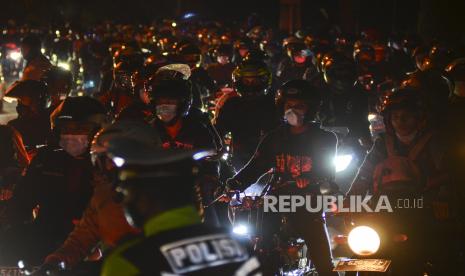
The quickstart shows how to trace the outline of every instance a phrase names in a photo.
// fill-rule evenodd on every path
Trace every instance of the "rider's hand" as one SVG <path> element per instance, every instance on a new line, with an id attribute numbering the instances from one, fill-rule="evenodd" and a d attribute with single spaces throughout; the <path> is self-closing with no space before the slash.
<path id="1" fill-rule="evenodd" d="M 302 189 L 307 187 L 310 183 L 309 179 L 305 178 L 297 178 L 296 180 L 296 184 L 298 188 Z"/>
<path id="2" fill-rule="evenodd" d="M 226 184 L 222 192 L 222 197 L 218 200 L 221 202 L 230 202 L 231 198 L 232 195 L 236 193 L 241 185 L 242 184 L 238 181 L 234 179 L 231 178 L 226 181 Z"/>

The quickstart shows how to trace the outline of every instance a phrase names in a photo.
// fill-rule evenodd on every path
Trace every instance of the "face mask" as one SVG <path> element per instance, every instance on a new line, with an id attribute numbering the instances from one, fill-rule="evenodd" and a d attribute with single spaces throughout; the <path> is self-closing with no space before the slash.
<path id="1" fill-rule="evenodd" d="M 292 126 L 299 126 L 303 125 L 304 116 L 294 109 L 290 108 L 292 109 L 288 109 L 285 113 L 284 118 L 287 123 Z"/>
<path id="2" fill-rule="evenodd" d="M 218 63 L 222 65 L 228 64 L 229 62 L 229 57 L 227 56 L 218 56 L 217 59 Z"/>
<path id="3" fill-rule="evenodd" d="M 306 61 L 306 57 L 305 56 L 297 55 L 293 57 L 294 61 L 299 64 L 301 64 L 305 62 Z"/>
<path id="4" fill-rule="evenodd" d="M 396 134 L 397 138 L 404 144 L 408 144 L 407 145 L 411 143 L 415 138 L 417 134 L 417 131 L 416 131 L 411 134 L 406 136 L 400 136 L 397 132 Z"/>
<path id="5" fill-rule="evenodd" d="M 78 135 L 69 134 L 65 135 L 60 135 L 60 141 L 59 143 L 60 147 L 73 157 L 77 157 L 83 154 L 88 150 L 89 140 L 88 135 Z"/>
<path id="6" fill-rule="evenodd" d="M 247 49 L 239 49 L 239 52 L 240 56 L 244 58 L 248 53 L 250 51 Z"/>
<path id="7" fill-rule="evenodd" d="M 176 116 L 177 114 L 177 105 L 169 104 L 164 104 L 156 106 L 156 114 L 159 119 L 164 122 L 167 123 L 171 122 Z"/>

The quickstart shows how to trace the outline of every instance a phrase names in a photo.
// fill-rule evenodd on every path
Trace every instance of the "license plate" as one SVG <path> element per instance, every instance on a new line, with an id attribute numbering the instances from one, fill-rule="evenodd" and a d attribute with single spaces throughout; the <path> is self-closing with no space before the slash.
<path id="1" fill-rule="evenodd" d="M 389 266 L 390 266 L 391 260 L 379 259 L 348 259 L 339 261 L 333 271 L 361 271 L 382 272 L 386 272 Z"/>

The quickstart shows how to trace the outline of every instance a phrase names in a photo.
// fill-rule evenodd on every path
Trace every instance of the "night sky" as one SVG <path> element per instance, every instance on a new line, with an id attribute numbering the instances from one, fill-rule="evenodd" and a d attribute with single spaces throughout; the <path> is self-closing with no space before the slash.
<path id="1" fill-rule="evenodd" d="M 42 25 L 52 23 L 60 24 L 65 21 L 75 22 L 86 25 L 90 25 L 103 20 L 111 19 L 121 22 L 135 23 L 139 22 L 146 23 L 158 18 L 172 18 L 185 12 L 192 11 L 198 12 L 205 19 L 219 19 L 229 22 L 246 18 L 252 12 L 257 12 L 263 15 L 267 24 L 272 27 L 278 27 L 280 0 L 237 0 L 233 1 L 221 0 L 82 0 L 3 0 L 0 10 L 0 23 L 5 24 L 9 18 L 13 18 L 21 23 L 38 24 Z M 465 23 L 465 1 L 461 0 L 444 1 L 440 0 L 343 0 L 301 0 L 302 6 L 301 11 L 303 25 L 308 26 L 321 21 L 321 8 L 325 9 L 328 13 L 331 21 L 346 27 L 348 32 L 358 32 L 368 27 L 375 28 L 387 33 L 392 31 L 409 32 L 419 31 L 433 35 L 446 35 L 452 37 L 463 36 Z"/>

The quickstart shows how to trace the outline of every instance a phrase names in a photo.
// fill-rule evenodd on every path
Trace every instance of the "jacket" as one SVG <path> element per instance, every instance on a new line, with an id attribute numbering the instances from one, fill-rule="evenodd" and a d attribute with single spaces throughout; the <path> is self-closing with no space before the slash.
<path id="1" fill-rule="evenodd" d="M 102 175 L 95 173 L 93 182 L 95 186 L 92 197 L 79 222 L 68 236 L 64 243 L 54 252 L 46 257 L 45 263 L 58 263 L 64 261 L 67 266 L 74 266 L 84 259 L 99 242 L 103 242 L 103 245 L 109 248 L 115 247 L 118 241 L 125 237 L 138 233 L 138 230 L 130 226 L 125 219 L 123 207 L 120 203 L 115 200 L 116 194 L 111 183 Z"/>

